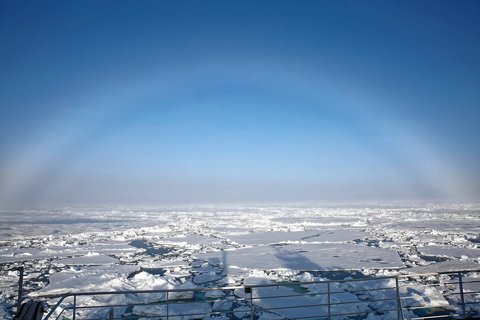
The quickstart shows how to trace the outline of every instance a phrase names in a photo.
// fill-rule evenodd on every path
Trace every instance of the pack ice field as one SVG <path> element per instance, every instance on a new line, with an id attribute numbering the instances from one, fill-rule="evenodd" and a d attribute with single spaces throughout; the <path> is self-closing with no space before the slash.
<path id="1" fill-rule="evenodd" d="M 3 211 L 0 233 L 1 305 L 0 317 L 11 318 L 17 292 L 18 266 L 25 268 L 25 292 L 27 299 L 38 299 L 50 295 L 59 295 L 74 291 L 80 292 L 187 289 L 266 285 L 257 291 L 257 296 L 273 294 L 294 295 L 283 302 L 258 298 L 257 306 L 269 311 L 258 313 L 255 317 L 269 319 L 292 318 L 291 310 L 275 309 L 279 305 L 293 305 L 306 297 L 297 295 L 298 289 L 286 287 L 279 292 L 269 285 L 288 282 L 311 283 L 373 277 L 480 269 L 480 205 L 435 205 L 387 205 L 327 207 L 273 207 L 150 209 L 72 209 L 37 211 Z M 391 319 L 397 310 L 386 308 L 391 301 L 343 305 L 342 310 L 361 318 Z M 418 303 L 427 301 L 442 306 L 451 304 L 443 293 L 449 285 L 431 287 L 423 286 L 413 279 L 401 288 L 406 293 L 416 292 Z M 160 293 L 152 295 L 135 295 L 144 304 L 127 311 L 135 319 L 157 315 L 161 306 L 154 303 L 166 298 Z M 347 283 L 335 284 L 339 299 L 361 302 L 363 293 L 358 293 Z M 251 318 L 243 303 L 231 303 L 227 306 L 234 318 Z M 472 280 L 467 289 L 473 292 L 480 291 L 480 274 L 472 272 L 466 276 Z M 211 314 L 213 303 L 197 306 L 199 314 Z M 322 291 L 318 285 L 304 285 L 302 291 Z M 296 315 L 309 316 L 313 309 L 295 310 Z M 78 314 L 92 316 L 101 311 L 85 309 Z M 125 296 L 108 297 L 120 303 L 133 297 Z M 468 305 L 468 311 L 479 312 L 478 303 Z M 233 289 L 232 296 L 244 299 L 244 293 Z M 423 316 L 414 310 L 407 310 L 406 316 Z M 479 302 L 479 294 L 471 294 L 468 299 Z M 91 296 L 91 303 L 98 303 L 101 299 Z M 385 279 L 380 285 L 387 285 L 391 279 Z"/>

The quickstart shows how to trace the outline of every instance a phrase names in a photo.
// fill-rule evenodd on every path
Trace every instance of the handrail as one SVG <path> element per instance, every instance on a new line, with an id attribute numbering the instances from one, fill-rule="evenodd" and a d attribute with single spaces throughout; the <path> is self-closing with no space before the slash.
<path id="1" fill-rule="evenodd" d="M 44 319 L 49 319 L 50 317 L 53 313 L 60 305 L 67 296 L 68 298 L 68 295 L 67 295 L 60 297 L 60 300 L 54 305 L 55 306 L 51 308 L 50 312 L 46 315 Z"/>
<path id="2" fill-rule="evenodd" d="M 108 291 L 96 291 L 70 292 L 62 294 L 56 294 L 36 295 L 37 298 L 56 298 L 74 296 L 82 296 L 99 295 L 122 294 L 136 294 L 159 293 L 176 292 L 207 291 L 230 290 L 241 289 L 245 286 L 232 286 L 230 287 L 200 287 L 188 288 L 166 289 L 144 290 L 130 290 Z"/>
<path id="3" fill-rule="evenodd" d="M 373 302 L 397 301 L 385 310 L 378 310 L 383 312 L 392 311 L 397 311 L 397 319 L 405 319 L 404 310 L 414 310 L 432 308 L 446 308 L 446 305 L 425 305 L 413 306 L 407 303 L 408 299 L 415 299 L 415 297 L 401 296 L 400 289 L 400 282 L 413 280 L 417 277 L 417 283 L 427 282 L 435 279 L 422 279 L 420 278 L 446 275 L 456 278 L 457 282 L 450 281 L 445 283 L 459 285 L 454 292 L 442 292 L 444 298 L 454 295 L 461 295 L 457 306 L 462 309 L 453 313 L 466 319 L 468 314 L 466 306 L 476 303 L 480 304 L 480 301 L 466 301 L 465 295 L 478 293 L 474 292 L 465 292 L 463 284 L 480 282 L 480 280 L 466 280 L 461 274 L 480 273 L 480 269 L 469 270 L 403 274 L 388 276 L 335 280 L 313 281 L 304 282 L 298 281 L 261 284 L 246 284 L 242 286 L 214 287 L 209 288 L 201 287 L 169 289 L 146 290 L 96 291 L 69 292 L 64 294 L 37 295 L 38 298 L 60 298 L 43 319 L 49 320 L 56 311 L 60 308 L 65 299 L 73 297 L 73 306 L 63 307 L 60 315 L 67 310 L 73 310 L 73 319 L 76 319 L 76 310 L 108 308 L 108 319 L 114 319 L 114 308 L 133 306 L 145 306 L 151 304 L 147 303 L 112 304 L 85 306 L 77 305 L 77 297 L 87 296 L 143 294 L 166 293 L 158 303 L 166 306 L 166 319 L 178 316 L 171 312 L 173 305 L 192 303 L 200 303 L 222 301 L 222 297 L 218 299 L 210 299 L 205 301 L 179 300 L 172 299 L 172 293 L 220 291 L 232 291 L 232 296 L 235 290 L 242 290 L 246 294 L 243 298 L 236 295 L 236 301 L 242 301 L 250 306 L 250 315 L 253 320 L 255 312 L 269 312 L 273 310 L 293 309 L 319 307 L 325 307 L 325 314 L 318 317 L 328 319 L 335 316 L 344 316 L 348 314 L 365 314 L 364 311 L 337 314 L 332 307 L 353 304 L 363 304 Z M 319 284 L 325 285 L 325 291 L 287 295 L 289 294 L 267 296 L 253 294 L 257 290 L 263 288 L 302 286 L 314 285 Z M 259 302 L 269 299 L 286 299 L 301 296 L 307 296 L 316 297 L 325 296 L 328 301 L 320 303 L 307 302 L 302 305 L 278 306 L 260 306 Z M 346 292 L 354 293 L 392 289 L 393 295 L 389 297 L 377 298 L 368 297 L 361 300 L 349 301 L 332 301 L 332 296 Z M 341 285 L 345 283 L 358 284 L 367 281 L 381 281 L 383 280 L 395 280 L 395 285 L 391 284 L 385 287 L 359 288 L 352 287 L 345 291 L 332 291 L 331 284 Z M 438 316 L 423 316 L 410 319 L 434 319 Z M 212 310 L 212 312 L 236 312 L 232 310 Z M 457 305 L 449 305 L 453 312 Z M 184 316 L 193 316 L 193 314 L 180 314 Z M 293 319 L 308 318 L 313 317 L 300 317 Z"/>
<path id="4" fill-rule="evenodd" d="M 326 280 L 316 281 L 308 281 L 304 282 L 300 281 L 280 282 L 269 284 L 255 284 L 239 286 L 221 287 L 205 287 L 185 288 L 169 289 L 147 290 L 130 290 L 108 291 L 88 291 L 78 292 L 72 291 L 67 293 L 55 294 L 36 295 L 37 298 L 53 298 L 66 297 L 75 295 L 80 296 L 114 294 L 151 293 L 179 292 L 200 291 L 236 290 L 237 289 L 263 287 L 272 287 L 287 286 L 300 285 L 336 283 L 348 282 L 371 281 L 401 278 L 406 278 L 426 276 L 432 276 L 449 274 L 468 273 L 480 273 L 480 269 L 472 269 L 474 270 L 466 269 L 468 270 L 422 273 L 400 274 L 396 275 L 376 277 L 372 276 L 353 279 Z M 479 280 L 471 282 L 480 282 Z"/>
<path id="5" fill-rule="evenodd" d="M 472 270 L 468 269 L 466 270 L 425 273 L 402 274 L 389 276 L 373 277 L 365 277 L 354 279 L 325 280 L 317 281 L 308 281 L 304 282 L 300 281 L 280 282 L 269 284 L 255 284 L 239 286 L 221 287 L 204 287 L 168 289 L 146 290 L 130 290 L 108 291 L 88 291 L 78 292 L 72 291 L 67 293 L 55 294 L 35 295 L 39 298 L 55 298 L 71 296 L 75 295 L 79 296 L 86 295 L 93 295 L 112 294 L 149 293 L 176 292 L 203 291 L 228 290 L 232 290 L 245 288 L 266 287 L 291 286 L 292 285 L 305 285 L 323 283 L 325 284 L 330 283 L 355 282 L 360 281 L 370 281 L 400 278 L 405 278 L 425 276 L 431 276 L 448 274 L 469 273 L 480 273 L 480 269 L 474 269 Z M 480 282 L 479 280 L 471 282 Z"/>

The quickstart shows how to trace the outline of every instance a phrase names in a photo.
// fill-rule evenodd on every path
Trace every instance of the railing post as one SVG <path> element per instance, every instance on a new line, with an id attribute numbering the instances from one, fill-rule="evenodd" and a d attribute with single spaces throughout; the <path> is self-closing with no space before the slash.
<path id="1" fill-rule="evenodd" d="M 47 320 L 50 319 L 50 318 L 55 311 L 60 305 L 62 303 L 66 296 L 65 295 L 61 297 L 54 306 L 50 308 L 50 310 L 46 316 L 46 317 L 43 318 L 43 320 Z"/>
<path id="2" fill-rule="evenodd" d="M 253 295 L 252 291 L 253 289 L 254 288 L 245 286 L 244 289 L 244 293 L 246 294 L 250 294 L 250 319 L 253 320 L 254 320 L 254 314 L 253 299 Z"/>
<path id="3" fill-rule="evenodd" d="M 253 290 L 251 287 L 250 292 L 250 298 L 251 314 L 251 320 L 254 320 L 254 313 L 253 298 Z"/>
<path id="4" fill-rule="evenodd" d="M 76 295 L 74 295 L 73 298 L 73 314 L 72 319 L 75 320 L 76 320 Z"/>
<path id="5" fill-rule="evenodd" d="M 397 319 L 402 320 L 404 319 L 403 313 L 403 309 L 401 300 L 399 286 L 399 282 L 398 277 L 395 277 L 396 287 L 397 308 Z"/>
<path id="6" fill-rule="evenodd" d="M 18 269 L 20 274 L 19 273 L 18 291 L 17 311 L 17 313 L 20 309 L 22 303 L 23 297 L 23 285 L 24 271 L 24 267 L 22 266 L 21 265 Z"/>
<path id="7" fill-rule="evenodd" d="M 109 315 L 109 320 L 113 320 L 114 318 L 114 311 L 113 306 L 110 310 Z"/>
<path id="8" fill-rule="evenodd" d="M 466 312 L 464 296 L 463 281 L 461 272 L 458 272 L 459 282 L 460 295 L 462 311 L 463 319 L 466 319 Z"/>
<path id="9" fill-rule="evenodd" d="M 330 320 L 331 318 L 331 293 L 330 282 L 331 281 L 327 282 L 327 301 L 328 315 L 328 319 Z"/>
<path id="10" fill-rule="evenodd" d="M 167 290 L 166 295 L 166 316 L 167 320 L 169 319 L 169 293 Z"/>

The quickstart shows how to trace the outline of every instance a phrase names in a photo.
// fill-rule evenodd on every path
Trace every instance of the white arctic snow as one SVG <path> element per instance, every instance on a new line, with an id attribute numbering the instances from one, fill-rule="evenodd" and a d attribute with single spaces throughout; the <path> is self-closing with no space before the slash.
<path id="1" fill-rule="evenodd" d="M 442 256 L 458 258 L 466 257 L 469 258 L 476 258 L 480 257 L 480 250 L 476 249 L 448 246 L 427 246 L 418 248 L 419 252 L 426 255 Z"/>
<path id="2" fill-rule="evenodd" d="M 5 263 L 53 258 L 72 257 L 70 256 L 87 255 L 93 252 L 100 252 L 105 255 L 122 255 L 139 251 L 139 250 L 125 243 L 115 241 L 99 242 L 79 245 L 78 242 L 69 243 L 65 243 L 62 245 L 49 245 L 47 240 L 46 242 L 41 248 L 31 247 L 24 248 L 12 247 L 8 247 L 0 248 L 0 264 Z"/>
<path id="3" fill-rule="evenodd" d="M 226 235 L 226 238 L 238 244 L 271 244 L 289 242 L 337 242 L 360 239 L 366 236 L 366 234 L 360 230 L 350 229 L 342 229 L 338 230 L 332 229 L 334 230 L 318 230 L 298 231 L 286 232 L 282 231 L 264 232 L 255 232 L 240 234 Z"/>
<path id="4" fill-rule="evenodd" d="M 70 258 L 62 259 L 56 261 L 57 264 L 72 265 L 105 265 L 114 264 L 118 263 L 118 260 L 114 258 L 108 256 L 97 254 L 90 254 L 83 256 Z"/>
<path id="5" fill-rule="evenodd" d="M 120 290 L 126 288 L 134 288 L 128 285 L 126 278 L 127 276 L 138 269 L 138 267 L 130 265 L 120 265 L 108 264 L 110 265 L 92 266 L 88 266 L 80 268 L 70 267 L 66 268 L 60 272 L 53 273 L 49 276 L 50 280 L 50 284 L 44 288 L 31 293 L 30 296 L 35 296 L 47 294 L 55 294 L 66 293 L 74 291 L 92 291 L 107 290 L 105 291 Z"/>
<path id="6" fill-rule="evenodd" d="M 213 263 L 220 262 L 227 266 L 249 269 L 288 269 L 300 271 L 305 270 L 348 270 L 368 268 L 400 268 L 404 266 L 397 252 L 387 249 L 372 248 L 353 244 L 337 243 L 309 244 L 296 244 L 277 246 L 259 246 L 234 250 L 197 254 L 195 258 Z"/>
<path id="7" fill-rule="evenodd" d="M 256 274 L 257 281 L 322 280 L 321 276 L 307 276 L 309 272 L 347 269 L 360 271 L 368 276 L 467 269 L 480 269 L 480 205 L 440 205 L 404 206 L 386 205 L 365 207 L 264 207 L 157 210 L 153 209 L 72 209 L 49 211 L 2 212 L 2 229 L 0 235 L 0 279 L 2 286 L 0 294 L 0 317 L 8 318 L 13 307 L 18 274 L 10 269 L 20 265 L 25 266 L 25 287 L 30 298 L 48 294 L 69 292 L 73 290 L 102 291 L 121 290 L 190 288 L 200 286 L 239 285 L 250 280 L 245 276 Z M 425 285 L 413 280 L 402 284 L 402 294 L 415 293 L 414 303 L 424 305 L 430 300 L 444 306 L 446 302 L 440 290 L 426 289 Z M 236 316 L 248 316 L 251 309 L 244 303 L 234 303 L 228 299 L 208 307 L 197 304 L 197 311 L 208 316 L 210 311 L 222 307 L 231 308 Z M 368 313 L 367 319 L 375 317 L 387 319 L 395 314 L 381 313 L 382 308 L 394 307 L 391 301 L 366 306 L 361 303 L 351 309 Z M 130 295 L 119 299 L 118 303 L 132 301 L 152 303 L 162 303 L 163 296 Z M 356 301 L 363 296 L 352 292 L 351 288 L 339 286 L 338 299 Z M 275 306 L 279 303 L 263 299 L 266 293 L 277 294 L 269 289 L 257 292 L 257 307 Z M 149 306 L 132 310 L 137 316 L 152 315 L 152 308 L 162 309 L 162 306 Z M 320 303 L 323 286 L 304 288 L 317 295 L 308 298 Z M 258 313 L 261 319 L 275 319 L 283 315 L 277 312 Z M 131 245 L 133 240 L 140 240 L 157 251 L 135 247 Z M 297 288 L 285 287 L 281 292 L 297 294 Z M 192 299 L 192 291 L 186 291 L 180 299 Z M 476 279 L 479 273 L 472 273 L 465 279 Z M 383 296 L 377 291 L 372 291 L 372 298 Z M 472 294 L 466 298 L 476 301 L 480 298 Z M 102 299 L 85 300 L 91 303 L 100 303 Z M 474 288 L 476 284 L 466 284 L 466 288 Z M 110 302 L 115 300 L 111 297 L 105 297 Z"/>

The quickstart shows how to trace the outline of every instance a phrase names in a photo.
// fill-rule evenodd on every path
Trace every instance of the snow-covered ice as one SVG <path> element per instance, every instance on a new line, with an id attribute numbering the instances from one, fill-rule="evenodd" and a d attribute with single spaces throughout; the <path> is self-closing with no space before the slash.
<path id="1" fill-rule="evenodd" d="M 350 229 L 343 230 L 341 229 L 334 229 L 330 230 L 316 230 L 298 231 L 286 232 L 282 231 L 262 232 L 254 232 L 239 234 L 233 234 L 224 236 L 235 243 L 246 245 L 265 244 L 273 244 L 289 242 L 339 242 L 360 239 L 366 236 L 366 234 L 360 230 Z"/>
<path id="2" fill-rule="evenodd" d="M 286 281 L 314 281 L 343 279 L 354 276 L 377 276 L 480 269 L 480 206 L 476 205 L 392 205 L 333 207 L 271 207 L 162 209 L 70 209 L 50 211 L 3 211 L 0 235 L 0 281 L 2 289 L 0 297 L 0 317 L 9 318 L 14 305 L 18 275 L 14 267 L 25 266 L 25 288 L 29 298 L 37 298 L 46 294 L 58 294 L 73 291 L 99 291 L 209 287 L 240 285 L 251 283 L 276 283 Z M 356 301 L 351 308 L 352 312 L 365 312 L 367 320 L 374 314 L 386 319 L 391 315 L 380 310 L 394 307 L 394 303 L 364 303 L 362 299 L 372 295 L 356 293 L 346 285 L 338 287 L 339 293 L 333 299 Z M 288 312 L 262 312 L 258 310 L 282 304 L 287 305 L 296 303 L 295 297 L 288 301 L 261 299 L 267 294 L 280 295 L 286 293 L 296 296 L 299 288 L 283 287 L 278 289 L 264 288 L 255 293 L 258 316 L 263 319 L 276 319 L 283 316 L 289 316 Z M 449 304 L 441 289 L 426 289 L 416 280 L 403 282 L 402 294 L 411 294 L 415 303 L 424 304 L 428 301 L 441 305 Z M 237 291 L 235 295 L 212 293 L 229 301 L 196 304 L 198 312 L 208 317 L 221 306 L 229 308 L 237 317 L 249 316 L 251 310 L 246 304 L 227 299 L 239 299 L 243 295 Z M 313 304 L 321 304 L 324 287 L 311 285 L 301 290 L 317 294 L 309 297 Z M 163 305 L 136 307 L 128 311 L 139 316 L 150 316 L 155 308 L 161 310 Z M 163 302 L 160 294 L 148 297 L 144 295 L 123 297 L 124 301 Z M 390 297 L 392 293 L 375 291 L 376 297 Z M 193 291 L 185 291 L 183 299 L 193 299 Z M 478 279 L 478 273 L 472 273 L 465 279 Z M 468 298 L 478 302 L 478 295 L 471 294 Z M 475 283 L 466 283 L 465 288 L 475 288 Z M 386 279 L 381 285 L 390 285 Z"/>
<path id="3" fill-rule="evenodd" d="M 331 243 L 313 244 L 309 243 L 307 244 L 296 244 L 276 246 L 257 246 L 249 248 L 244 248 L 228 251 L 205 253 L 195 255 L 196 259 L 204 260 L 213 263 L 220 262 L 229 266 L 246 269 L 286 269 L 298 271 L 341 270 L 356 270 L 366 268 L 383 269 L 402 268 L 403 264 L 397 252 L 389 249 L 374 248 L 347 243 Z"/>

